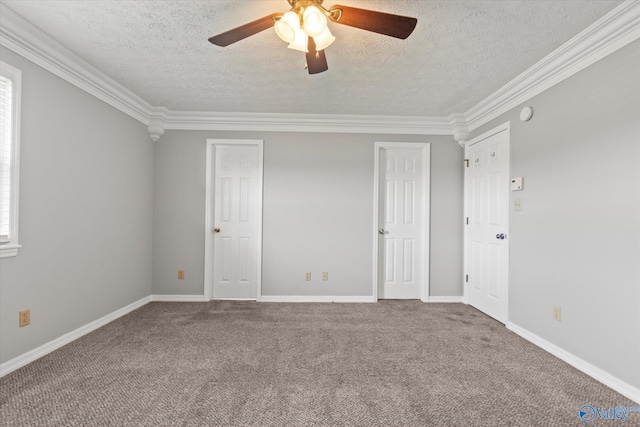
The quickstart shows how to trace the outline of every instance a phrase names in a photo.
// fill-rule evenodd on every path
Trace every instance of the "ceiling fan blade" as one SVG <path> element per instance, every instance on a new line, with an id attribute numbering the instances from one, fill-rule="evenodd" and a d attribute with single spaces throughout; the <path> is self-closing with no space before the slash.
<path id="1" fill-rule="evenodd" d="M 385 35 L 402 39 L 406 39 L 413 31 L 417 23 L 417 18 L 408 17 L 363 9 L 339 5 L 335 5 L 331 9 L 330 19 L 334 22 L 345 25 Z"/>
<path id="2" fill-rule="evenodd" d="M 309 74 L 317 74 L 328 70 L 328 66 L 324 50 L 320 51 L 317 51 L 314 39 L 311 37 L 309 37 L 308 46 L 308 51 L 306 55 L 307 66 Z"/>
<path id="3" fill-rule="evenodd" d="M 211 37 L 207 40 L 212 43 L 218 46 L 224 47 L 265 30 L 273 26 L 277 18 L 282 16 L 282 13 L 274 13 L 241 26 Z"/>

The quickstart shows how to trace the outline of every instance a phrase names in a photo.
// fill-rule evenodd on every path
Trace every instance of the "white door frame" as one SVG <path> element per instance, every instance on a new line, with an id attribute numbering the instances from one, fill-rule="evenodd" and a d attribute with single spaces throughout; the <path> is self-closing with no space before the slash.
<path id="1" fill-rule="evenodd" d="M 463 290 L 463 303 L 469 304 L 468 295 L 468 291 L 469 284 L 466 279 L 466 275 L 469 270 L 468 266 L 469 258 L 468 252 L 469 250 L 469 237 L 466 225 L 463 225 L 463 272 L 462 276 Z M 510 122 L 506 122 L 486 132 L 471 140 L 465 142 L 464 146 L 465 152 L 465 162 L 467 159 L 467 148 L 472 145 L 506 130 L 507 134 L 509 147 L 511 142 L 510 126 Z M 468 218 L 470 205 L 469 201 L 470 195 L 470 190 L 467 185 L 467 168 L 464 167 L 465 175 L 463 180 L 464 184 L 464 218 Z M 507 256 L 506 274 L 507 286 L 507 294 L 506 296 L 507 304 L 509 307 L 509 289 L 510 285 L 509 276 L 509 250 Z M 510 226 L 511 202 L 507 210 L 507 239 L 511 239 Z M 509 148 L 509 153 L 506 176 L 510 177 L 511 161 L 510 154 L 511 150 Z M 507 310 L 507 319 L 504 320 L 507 325 L 509 318 L 509 310 Z M 506 243 L 510 246 L 509 241 Z M 510 200 L 510 193 L 508 197 Z"/>
<path id="2" fill-rule="evenodd" d="M 378 302 L 379 288 L 379 237 L 378 233 L 379 225 L 379 219 L 380 187 L 379 183 L 380 175 L 380 153 L 382 149 L 398 149 L 409 148 L 413 149 L 420 148 L 422 151 L 423 178 L 422 187 L 422 213 L 426 216 L 427 220 L 424 225 L 421 246 L 422 262 L 421 266 L 423 282 L 421 288 L 421 294 L 420 299 L 424 302 L 428 302 L 430 292 L 429 288 L 430 256 L 430 225 L 431 221 L 430 208 L 430 143 L 412 142 L 375 142 L 374 165 L 374 199 L 373 242 L 373 300 Z"/>
<path id="3" fill-rule="evenodd" d="M 214 236 L 212 230 L 214 225 L 212 221 L 213 203 L 215 199 L 213 193 L 212 179 L 215 175 L 215 162 L 212 161 L 217 146 L 254 146 L 258 148 L 258 192 L 257 209 L 260 214 L 258 219 L 257 232 L 257 248 L 256 252 L 257 256 L 256 263 L 257 279 L 256 300 L 260 299 L 262 292 L 261 286 L 262 268 L 262 240 L 263 218 L 263 152 L 264 140 L 211 139 L 206 139 L 206 179 L 205 186 L 206 190 L 205 213 L 205 228 L 204 297 L 205 301 L 211 300 L 213 296 L 213 255 L 214 249 L 213 240 Z"/>

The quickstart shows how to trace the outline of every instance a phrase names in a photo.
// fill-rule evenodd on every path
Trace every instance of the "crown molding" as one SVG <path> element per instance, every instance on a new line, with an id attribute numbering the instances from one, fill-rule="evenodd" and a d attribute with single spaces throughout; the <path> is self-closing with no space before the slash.
<path id="1" fill-rule="evenodd" d="M 640 37 L 640 0 L 627 0 L 536 64 L 464 113 L 451 114 L 447 117 L 425 117 L 247 113 L 230 113 L 171 111 L 164 107 L 155 107 L 90 64 L 4 5 L 0 4 L 0 44 L 148 126 L 149 135 L 155 142 L 168 130 L 213 130 L 347 133 L 450 135 L 463 146 L 470 132 L 594 63 Z"/>
<path id="2" fill-rule="evenodd" d="M 166 130 L 208 130 L 300 132 L 351 133 L 410 134 L 451 135 L 451 127 L 447 118 L 439 117 L 412 117 L 361 115 L 292 114 L 260 113 L 234 113 L 188 112 L 173 111 L 156 107 L 150 115 L 152 123 Z"/>
<path id="3" fill-rule="evenodd" d="M 0 4 L 0 44 L 22 56 L 32 62 L 83 90 L 139 121 L 146 123 L 150 106 L 147 102 L 106 75 L 39 29 L 3 4 Z"/>
<path id="4" fill-rule="evenodd" d="M 469 131 L 471 131 L 485 124 L 504 113 L 566 79 L 630 43 L 640 38 L 640 0 L 627 0 L 554 51 L 472 108 L 464 113 Z"/>

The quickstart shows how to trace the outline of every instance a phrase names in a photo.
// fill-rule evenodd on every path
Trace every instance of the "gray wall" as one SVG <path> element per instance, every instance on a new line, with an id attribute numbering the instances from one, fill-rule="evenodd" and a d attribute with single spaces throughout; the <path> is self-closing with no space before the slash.
<path id="1" fill-rule="evenodd" d="M 511 193 L 511 199 L 522 198 L 524 210 L 511 212 L 510 317 L 511 321 L 636 387 L 640 387 L 640 81 L 640 42 L 636 41 L 475 131 L 472 137 L 507 121 L 511 121 L 512 176 L 525 176 L 525 191 Z M 517 118 L 523 105 L 531 105 L 535 111 L 531 121 L 523 123 Z M 553 321 L 551 314 L 553 305 L 562 306 L 562 322 Z"/>
<path id="2" fill-rule="evenodd" d="M 22 118 L 19 239 L 22 247 L 17 257 L 0 259 L 0 362 L 4 362 L 46 343 L 150 294 L 151 290 L 151 270 L 153 170 L 153 147 L 145 126 L 3 47 L 0 51 L 2 60 L 22 70 Z M 18 328 L 18 310 L 31 308 L 31 326 Z"/>
<path id="3" fill-rule="evenodd" d="M 431 143 L 431 294 L 442 296 L 461 295 L 462 253 L 462 151 L 451 137 L 429 136 L 255 132 L 168 131 L 155 145 L 155 210 L 153 260 L 153 294 L 203 295 L 204 265 L 205 153 L 207 138 L 222 139 L 260 139 L 265 141 L 264 152 L 263 295 L 326 296 L 372 296 L 373 264 L 373 169 L 375 141 L 422 141 Z M 319 280 L 321 271 L 329 271 L 330 279 L 327 283 Z M 186 269 L 185 280 L 177 280 L 177 269 Z M 312 282 L 303 281 L 306 270 L 314 273 Z"/>

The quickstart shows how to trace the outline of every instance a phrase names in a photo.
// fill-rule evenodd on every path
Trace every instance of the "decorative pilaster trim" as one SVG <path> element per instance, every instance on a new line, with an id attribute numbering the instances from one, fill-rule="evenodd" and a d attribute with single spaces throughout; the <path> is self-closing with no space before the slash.
<path id="1" fill-rule="evenodd" d="M 153 142 L 157 142 L 159 138 L 163 135 L 164 135 L 164 130 L 161 126 L 157 126 L 149 124 L 147 129 L 148 129 L 149 134 Z"/>
<path id="2" fill-rule="evenodd" d="M 468 122 L 466 116 L 463 114 L 451 114 L 448 119 L 452 130 L 455 141 L 464 149 L 466 142 L 469 137 L 470 133 L 468 126 Z"/>
<path id="3" fill-rule="evenodd" d="M 167 110 L 156 107 L 151 110 L 149 115 L 148 124 L 148 131 L 153 142 L 157 142 L 160 137 L 164 135 L 165 129 L 165 118 L 166 116 L 163 110 Z"/>

